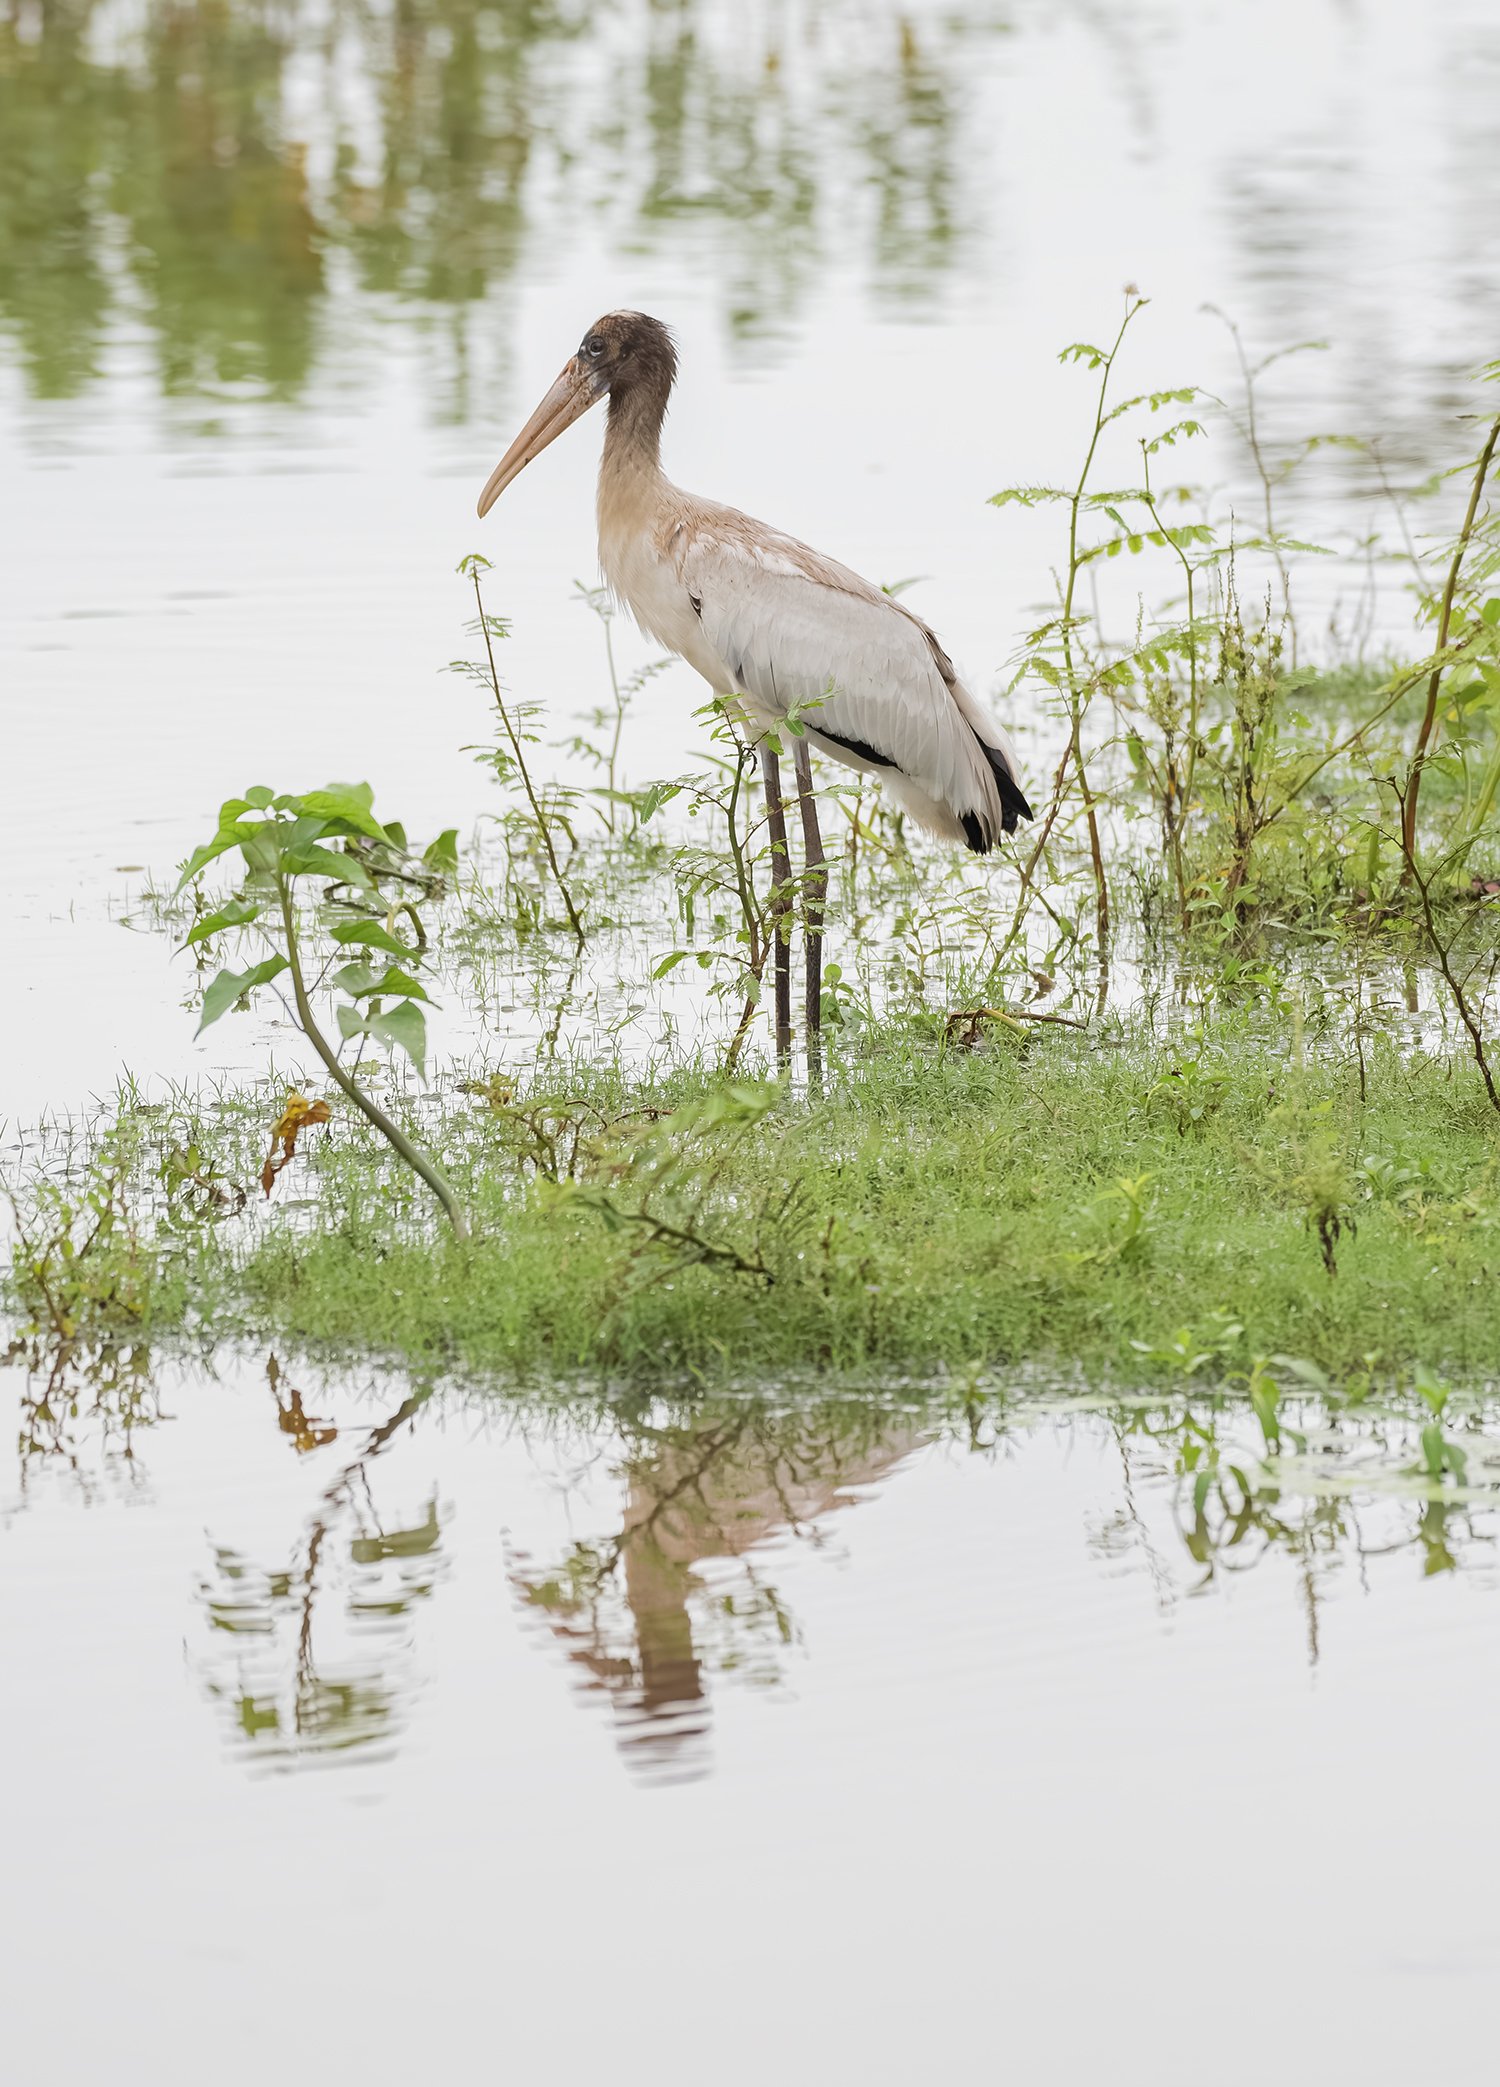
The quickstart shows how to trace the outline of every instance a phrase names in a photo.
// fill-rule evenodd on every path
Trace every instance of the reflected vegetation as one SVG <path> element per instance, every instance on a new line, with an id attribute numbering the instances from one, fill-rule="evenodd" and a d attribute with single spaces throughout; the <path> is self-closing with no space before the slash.
<path id="1" fill-rule="evenodd" d="M 48 1478 L 65 1477 L 86 1501 L 122 1489 L 137 1490 L 147 1483 L 138 1440 L 165 1418 L 148 1343 L 81 1335 L 64 1341 L 31 1332 L 16 1336 L 0 1353 L 0 1359 L 23 1374 L 16 1442 L 18 1499 L 25 1505 Z"/>
<path id="2" fill-rule="evenodd" d="M 964 81 L 969 44 L 1005 26 L 986 6 L 912 26 L 900 8 L 738 10 L 711 0 L 625 0 L 602 10 L 579 0 L 395 0 L 383 7 L 301 0 L 182 0 L 130 10 L 101 0 L 0 0 L 0 328 L 11 333 L 34 394 L 73 398 L 101 376 L 113 334 L 148 332 L 167 395 L 294 400 L 326 352 L 348 350 L 350 325 L 376 326 L 394 297 L 430 328 L 450 412 L 466 411 L 469 362 L 462 313 L 530 264 L 549 267 L 580 227 L 606 214 L 621 245 L 690 254 L 710 241 L 727 324 L 737 333 L 787 325 L 829 261 L 853 259 L 876 296 L 900 300 L 930 291 L 985 219 Z"/>
<path id="3" fill-rule="evenodd" d="M 303 148 L 286 137 L 282 111 L 285 72 L 290 56 L 279 7 L 212 4 L 145 8 L 137 32 L 115 42 L 108 32 L 119 11 L 84 0 L 13 1 L 0 10 L 0 316 L 15 335 L 30 383 L 42 397 L 73 397 L 101 374 L 110 329 L 115 322 L 150 328 L 166 393 L 245 392 L 274 399 L 294 396 L 310 370 L 324 269 Z"/>
<path id="4" fill-rule="evenodd" d="M 1462 1569 L 1493 1579 L 1499 1533 L 1493 1488 L 1500 1482 L 1500 1443 L 1485 1432 L 1482 1413 L 1471 1414 L 1465 1431 L 1468 1471 L 1483 1484 L 1461 1498 L 1423 1479 L 1412 1422 L 1377 1413 L 1349 1415 L 1320 1400 L 1287 1421 L 1283 1451 L 1262 1462 L 1232 1427 L 1233 1413 L 1139 1405 L 1108 1417 L 1120 1459 L 1120 1505 L 1098 1519 L 1090 1534 L 1091 1549 L 1106 1563 L 1144 1568 L 1164 1612 L 1277 1555 L 1293 1564 L 1304 1618 L 1307 1658 L 1314 1664 L 1321 1658 L 1321 1607 L 1339 1580 L 1350 1575 L 1368 1593 L 1371 1561 L 1399 1554 L 1414 1559 L 1425 1578 Z M 1164 1547 L 1140 1501 L 1165 1488 L 1172 1498 L 1171 1545 Z"/>
<path id="5" fill-rule="evenodd" d="M 383 1751 L 401 1730 L 416 1683 L 412 1666 L 412 1613 L 432 1595 L 446 1568 L 438 1499 L 434 1489 L 417 1505 L 391 1509 L 376 1499 L 376 1463 L 421 1412 L 426 1396 L 414 1393 L 376 1426 L 359 1430 L 359 1447 L 322 1485 L 302 1531 L 284 1558 L 268 1565 L 217 1542 L 199 1593 L 212 1644 L 199 1666 L 205 1692 L 225 1711 L 233 1744 L 249 1748 L 257 1766 L 283 1767 L 357 1749 Z M 334 1446 L 339 1428 L 307 1418 L 303 1398 L 272 1355 L 266 1369 L 277 1425 L 300 1457 Z"/>
<path id="6" fill-rule="evenodd" d="M 449 1506 L 436 1473 L 434 1421 L 463 1412 L 468 1456 L 524 1448 L 524 1466 L 556 1483 L 559 1519 L 570 1531 L 586 1496 L 591 1529 L 506 1558 L 509 1602 L 540 1648 L 557 1657 L 583 1705 L 607 1704 L 622 1763 L 642 1781 L 678 1782 L 712 1773 L 712 1698 L 725 1688 L 782 1689 L 807 1657 L 796 1588 L 809 1554 L 844 1560 L 856 1532 L 846 1512 L 900 1485 L 902 1472 L 928 1460 L 1010 1466 L 1032 1454 L 1084 1458 L 1114 1495 L 1101 1510 L 1084 1510 L 1078 1534 L 1105 1574 L 1135 1578 L 1160 1614 L 1215 1596 L 1238 1574 L 1273 1573 L 1310 1663 L 1325 1658 L 1324 1611 L 1334 1593 L 1376 1595 L 1392 1569 L 1500 1586 L 1500 1399 L 1489 1393 L 1448 1409 L 1443 1422 L 1460 1453 L 1442 1478 L 1425 1468 L 1421 1414 L 1333 1393 L 1282 1402 L 1269 1439 L 1246 1401 L 1200 1388 L 1120 1399 L 946 1393 L 626 1402 L 412 1391 L 372 1424 L 366 1394 L 329 1382 L 312 1395 L 272 1356 L 256 1397 L 299 1469 L 297 1528 L 275 1552 L 214 1527 L 196 1592 L 200 1624 L 190 1663 L 232 1750 L 248 1767 L 272 1770 L 390 1756 L 422 1689 L 421 1616 L 450 1572 Z M 70 1350 L 34 1337 L 11 1345 L 6 1386 L 20 1392 L 18 1512 L 38 1507 L 38 1478 L 53 1470 L 94 1500 L 121 1477 L 143 1488 L 142 1434 L 165 1419 L 145 1345 Z M 172 1425 L 210 1426 L 199 1375 L 176 1384 Z"/>

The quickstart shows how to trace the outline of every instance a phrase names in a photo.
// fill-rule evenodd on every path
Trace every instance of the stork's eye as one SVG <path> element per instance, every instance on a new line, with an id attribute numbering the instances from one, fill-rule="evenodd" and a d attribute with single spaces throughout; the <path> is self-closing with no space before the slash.
<path id="1" fill-rule="evenodd" d="M 604 354 L 605 344 L 602 338 L 598 336 L 594 336 L 587 339 L 584 345 L 586 354 L 592 359 L 598 359 Z"/>

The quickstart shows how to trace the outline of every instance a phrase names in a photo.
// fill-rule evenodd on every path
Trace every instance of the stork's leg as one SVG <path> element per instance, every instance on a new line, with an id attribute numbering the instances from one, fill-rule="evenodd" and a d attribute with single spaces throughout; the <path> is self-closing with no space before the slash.
<path id="1" fill-rule="evenodd" d="M 778 1062 L 787 1060 L 791 1054 L 790 949 L 787 916 L 790 910 L 788 845 L 778 757 L 765 740 L 760 747 L 770 845 L 772 882 L 769 915 L 769 928 L 773 958 L 775 1045 Z"/>
<path id="2" fill-rule="evenodd" d="M 804 736 L 795 739 L 794 760 L 804 841 L 804 932 L 806 1032 L 810 1068 L 820 1053 L 823 928 L 827 883 L 824 851 L 813 791 L 809 748 Z"/>

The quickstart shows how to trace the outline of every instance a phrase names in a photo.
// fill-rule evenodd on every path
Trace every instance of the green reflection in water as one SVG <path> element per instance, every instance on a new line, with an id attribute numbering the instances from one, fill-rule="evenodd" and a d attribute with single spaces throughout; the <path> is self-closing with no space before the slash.
<path id="1" fill-rule="evenodd" d="M 151 8 L 138 40 L 113 64 L 96 60 L 93 33 L 102 7 L 77 3 L 0 9 L 0 315 L 15 335 L 31 385 L 42 397 L 72 397 L 99 375 L 111 321 L 126 313 L 154 335 L 163 390 L 177 394 L 248 390 L 271 399 L 294 396 L 311 370 L 323 265 L 300 152 L 283 134 L 280 111 L 288 45 L 275 34 L 276 8 L 235 5 Z"/>
<path id="2" fill-rule="evenodd" d="M 922 1452 L 1013 1463 L 1039 1435 L 1101 1459 L 1119 1483 L 1080 1523 L 1079 1538 L 1111 1577 L 1126 1570 L 1164 1615 L 1273 1560 L 1293 1571 L 1308 1660 L 1318 1662 L 1325 1599 L 1350 1580 L 1372 1592 L 1375 1561 L 1404 1557 L 1420 1577 L 1467 1575 L 1493 1583 L 1500 1530 L 1500 1396 L 1465 1399 L 1445 1420 L 1465 1450 L 1466 1482 L 1435 1481 L 1421 1471 L 1421 1408 L 1313 1393 L 1282 1407 L 1278 1449 L 1268 1449 L 1246 1401 L 1207 1389 L 1131 1397 L 914 1393 L 897 1404 L 872 1392 L 803 1397 L 640 1400 L 493 1397 L 463 1403 L 493 1426 L 523 1430 L 534 1454 L 565 1472 L 603 1459 L 617 1498 L 596 1527 L 552 1556 L 507 1555 L 508 1597 L 545 1647 L 559 1651 L 582 1702 L 607 1704 L 622 1761 L 646 1779 L 679 1781 L 711 1773 L 712 1698 L 723 1686 L 779 1687 L 805 1651 L 794 1599 L 781 1584 L 791 1552 L 839 1547 L 845 1516 L 892 1485 Z M 426 1422 L 454 1409 L 448 1400 L 414 1392 L 372 1424 L 366 1396 L 339 1388 L 305 1395 L 270 1357 L 266 1417 L 309 1471 L 308 1503 L 275 1556 L 255 1555 L 215 1531 L 197 1592 L 202 1626 L 194 1667 L 232 1748 L 249 1765 L 282 1771 L 338 1757 L 378 1758 L 398 1744 L 421 1684 L 419 1620 L 448 1574 L 447 1506 L 424 1456 Z M 19 1439 L 21 1500 L 38 1506 L 49 1474 L 91 1498 L 120 1486 L 148 1490 L 141 1431 L 166 1424 L 146 1343 L 62 1345 L 37 1336 L 18 1338 L 4 1358 L 24 1372 Z M 336 1401 L 346 1417 L 336 1422 L 312 1410 Z"/>
<path id="3" fill-rule="evenodd" d="M 206 1624 L 228 1641 L 228 1653 L 209 1652 L 200 1669 L 205 1693 L 225 1708 L 233 1735 L 263 1766 L 280 1767 L 354 1749 L 387 1748 L 402 1728 L 415 1684 L 411 1669 L 411 1613 L 432 1596 L 446 1568 L 441 1512 L 434 1490 L 410 1518 L 381 1508 L 372 1479 L 378 1459 L 420 1413 L 426 1397 L 418 1393 L 403 1400 L 385 1421 L 356 1431 L 354 1454 L 342 1451 L 331 1474 L 325 1470 L 308 1519 L 285 1559 L 267 1567 L 219 1543 L 199 1592 Z M 341 1430 L 306 1416 L 301 1392 L 289 1385 L 273 1355 L 266 1366 L 278 1426 L 301 1455 L 334 1447 Z"/>
<path id="4" fill-rule="evenodd" d="M 717 279 L 726 323 L 743 334 L 781 326 L 824 269 L 852 259 L 878 297 L 922 295 L 956 258 L 959 226 L 983 215 L 976 192 L 960 207 L 971 42 L 999 25 L 982 5 L 913 30 L 896 7 L 878 3 L 852 26 L 833 9 L 749 14 L 704 0 L 394 0 L 385 8 L 288 0 L 167 0 L 128 16 L 101 0 L 0 0 L 0 341 L 8 333 L 35 396 L 75 398 L 99 378 L 113 328 L 145 327 L 167 395 L 292 400 L 331 351 L 329 311 L 352 304 L 372 327 L 392 296 L 430 313 L 473 305 L 526 268 L 549 269 L 580 225 L 603 214 L 623 250 L 693 256 Z M 464 410 L 464 354 L 445 356 L 450 412 Z"/>

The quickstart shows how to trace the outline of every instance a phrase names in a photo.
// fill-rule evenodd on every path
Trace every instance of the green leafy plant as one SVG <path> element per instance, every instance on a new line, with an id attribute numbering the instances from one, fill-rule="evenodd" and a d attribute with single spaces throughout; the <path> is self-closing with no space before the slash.
<path id="1" fill-rule="evenodd" d="M 156 1258 L 143 1240 L 128 1199 L 129 1161 L 110 1139 L 89 1160 L 78 1181 L 42 1177 L 33 1181 L 25 1195 L 7 1191 L 17 1243 L 9 1271 L 13 1295 L 23 1311 L 22 1332 L 58 1343 L 112 1342 L 139 1329 L 148 1316 L 156 1270 Z"/>
<path id="2" fill-rule="evenodd" d="M 1109 1238 L 1104 1243 L 1081 1256 L 1082 1260 L 1102 1263 L 1135 1261 L 1145 1257 L 1150 1241 L 1153 1198 L 1149 1192 L 1153 1174 L 1146 1172 L 1134 1177 L 1119 1176 L 1096 1201 L 1087 1207 L 1089 1214 L 1100 1213 L 1112 1221 Z"/>
<path id="3" fill-rule="evenodd" d="M 1228 1312 L 1219 1310 L 1196 1322 L 1178 1327 L 1168 1335 L 1153 1341 L 1130 1340 L 1130 1347 L 1145 1359 L 1184 1378 L 1195 1376 L 1210 1364 L 1219 1363 L 1238 1346 L 1244 1331 L 1242 1324 Z"/>
<path id="4" fill-rule="evenodd" d="M 1273 1455 L 1279 1454 L 1282 1436 L 1281 1407 L 1281 1389 L 1276 1379 L 1271 1373 L 1268 1357 L 1257 1357 L 1245 1382 L 1250 1405 L 1261 1430 L 1266 1449 Z"/>
<path id="5" fill-rule="evenodd" d="M 1146 1096 L 1148 1109 L 1165 1116 L 1172 1122 L 1180 1135 L 1202 1131 L 1223 1105 L 1230 1090 L 1230 1077 L 1225 1065 L 1212 1063 L 1205 1054 L 1191 1055 L 1183 1054 L 1151 1086 Z"/>
<path id="6" fill-rule="evenodd" d="M 1421 1461 L 1418 1470 L 1439 1485 L 1450 1477 L 1459 1485 L 1467 1480 L 1468 1459 L 1462 1446 L 1444 1431 L 1443 1424 L 1452 1396 L 1450 1387 L 1423 1364 L 1418 1364 L 1414 1378 L 1415 1388 L 1430 1416 L 1420 1431 Z"/>
<path id="7" fill-rule="evenodd" d="M 1460 581 L 1474 545 L 1482 495 L 1500 440 L 1500 414 L 1492 421 L 1473 465 L 1468 504 L 1451 553 L 1441 598 L 1437 604 L 1435 656 L 1427 683 L 1424 708 L 1407 777 L 1401 795 L 1401 837 L 1407 877 L 1413 875 L 1422 774 L 1437 723 L 1439 697 L 1452 634 L 1483 636 L 1500 625 L 1500 605 L 1464 603 L 1460 596 Z M 1480 525 L 1476 574 L 1480 583 L 1493 577 L 1500 559 L 1494 533 Z M 1491 381 L 1500 381 L 1499 361 L 1485 373 Z M 1486 812 L 1495 792 L 1490 785 L 1484 799 Z M 1471 571 L 1471 590 L 1476 575 Z"/>
<path id="8" fill-rule="evenodd" d="M 194 947 L 226 933 L 255 933 L 272 952 L 243 970 L 221 969 L 203 992 L 199 1033 L 232 1009 L 249 1007 L 256 994 L 285 980 L 292 996 L 287 1010 L 337 1087 L 436 1195 L 458 1237 L 467 1237 L 468 1222 L 450 1182 L 432 1158 L 375 1100 L 330 1042 L 314 1008 L 319 997 L 331 1000 L 342 1048 L 367 1041 L 404 1053 L 423 1076 L 427 1044 L 424 1005 L 431 999 L 420 976 L 428 957 L 415 893 L 428 899 L 442 890 L 457 861 L 453 834 L 444 834 L 414 863 L 400 825 L 376 821 L 369 785 L 332 784 L 297 796 L 259 786 L 222 805 L 216 834 L 193 852 L 182 872 L 180 890 L 218 858 L 237 851 L 245 867 L 241 889 L 195 922 L 183 946 Z M 309 885 L 322 883 L 321 903 L 309 908 L 300 896 Z M 410 941 L 396 931 L 406 917 L 415 921 L 420 940 Z"/>

